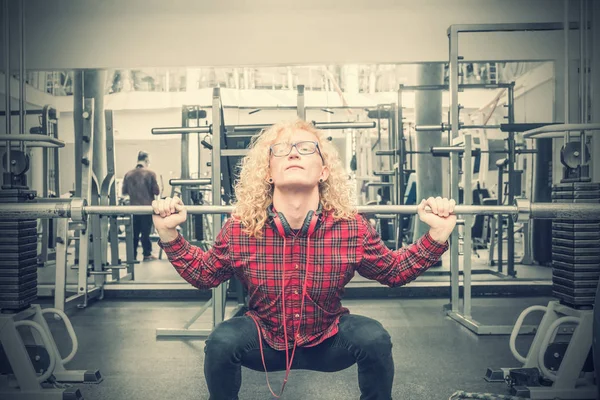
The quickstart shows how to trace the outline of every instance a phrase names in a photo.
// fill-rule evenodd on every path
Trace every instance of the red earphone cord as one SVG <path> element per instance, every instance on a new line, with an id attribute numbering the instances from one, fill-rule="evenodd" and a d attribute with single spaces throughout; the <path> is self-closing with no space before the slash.
<path id="1" fill-rule="evenodd" d="M 267 384 L 272 395 L 276 398 L 280 398 L 283 393 L 289 376 L 297 345 L 298 333 L 294 339 L 294 343 L 292 351 L 291 359 L 289 358 L 288 339 L 287 337 L 285 299 L 285 273 L 286 257 L 285 253 L 286 243 L 286 239 L 284 234 L 284 247 L 282 281 L 282 296 L 283 322 L 286 357 L 286 372 L 280 394 L 276 395 L 270 385 L 264 355 L 262 343 L 261 331 L 257 321 L 253 318 L 252 318 L 257 328 L 258 334 L 258 340 L 264 369 L 266 376 Z M 310 224 L 307 237 L 306 262 L 307 267 L 306 271 L 308 270 L 310 251 L 310 235 L 314 229 L 317 221 L 317 217 L 313 217 Z M 306 273 L 305 272 L 302 294 L 302 298 L 298 324 L 295 332 L 298 332 L 301 324 L 303 314 L 307 285 Z"/>

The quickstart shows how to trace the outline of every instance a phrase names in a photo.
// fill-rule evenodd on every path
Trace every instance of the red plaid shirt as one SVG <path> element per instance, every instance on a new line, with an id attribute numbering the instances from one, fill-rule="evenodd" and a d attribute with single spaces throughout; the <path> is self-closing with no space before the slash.
<path id="1" fill-rule="evenodd" d="M 435 263 L 446 250 L 449 245 L 436 242 L 427 233 L 415 243 L 394 252 L 387 248 L 371 225 L 360 214 L 351 220 L 334 220 L 331 213 L 323 212 L 319 217 L 319 222 L 310 240 L 309 259 L 307 264 L 307 238 L 299 234 L 291 235 L 284 239 L 269 221 L 264 225 L 262 238 L 249 237 L 238 220 L 231 218 L 226 221 L 210 251 L 205 252 L 189 243 L 181 236 L 170 242 L 159 242 L 176 270 L 187 282 L 200 289 L 208 289 L 219 285 L 235 275 L 248 288 L 250 310 L 246 313 L 257 321 L 267 343 L 276 350 L 284 350 L 286 346 L 284 338 L 282 300 L 282 271 L 285 270 L 285 309 L 289 347 L 293 346 L 294 337 L 298 336 L 298 346 L 314 346 L 337 333 L 339 317 L 349 311 L 340 304 L 344 287 L 357 272 L 364 277 L 375 280 L 391 287 L 403 285 L 413 280 Z M 300 309 L 303 285 L 305 276 L 307 280 L 307 292 L 303 313 Z M 282 267 L 285 252 L 286 265 Z"/>

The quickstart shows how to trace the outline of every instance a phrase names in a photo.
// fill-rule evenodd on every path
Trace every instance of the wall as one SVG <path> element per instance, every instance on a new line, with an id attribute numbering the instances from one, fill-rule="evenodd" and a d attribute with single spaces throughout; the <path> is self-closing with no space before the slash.
<path id="1" fill-rule="evenodd" d="M 349 0 L 342 2 L 331 0 L 282 1 L 278 0 L 235 1 L 161 0 L 98 1 L 90 0 L 30 0 L 25 2 L 26 44 L 26 64 L 29 69 L 45 69 L 243 65 L 286 65 L 314 63 L 383 62 L 427 62 L 448 60 L 447 28 L 452 24 L 562 22 L 563 4 L 562 0 L 516 0 L 494 1 L 466 0 L 425 0 L 417 2 L 406 0 Z M 464 35 L 461 41 L 461 54 L 468 60 L 545 60 L 558 58 L 563 50 L 560 32 L 517 32 L 515 33 Z M 16 7 L 13 8 L 13 42 L 17 43 Z M 17 53 L 15 44 L 13 61 L 16 65 Z"/>

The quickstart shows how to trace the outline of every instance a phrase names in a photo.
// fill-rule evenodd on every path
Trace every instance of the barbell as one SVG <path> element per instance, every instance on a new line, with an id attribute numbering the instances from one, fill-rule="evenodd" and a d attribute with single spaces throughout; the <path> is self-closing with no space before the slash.
<path id="1" fill-rule="evenodd" d="M 82 222 L 86 220 L 88 215 L 114 216 L 131 215 L 149 215 L 153 213 L 152 206 L 107 206 L 87 205 L 83 199 L 74 198 L 67 201 L 50 201 L 46 198 L 39 202 L 0 204 L 0 219 L 4 220 L 50 218 L 70 218 L 76 222 Z M 600 219 L 600 204 L 582 203 L 532 203 L 525 199 L 516 199 L 514 205 L 456 205 L 453 214 L 460 215 L 511 215 L 515 221 L 522 222 L 531 219 L 547 219 L 580 220 Z M 357 213 L 415 215 L 417 211 L 417 205 L 370 205 L 357 207 Z M 185 207 L 189 214 L 229 214 L 234 210 L 232 206 L 189 205 Z"/>

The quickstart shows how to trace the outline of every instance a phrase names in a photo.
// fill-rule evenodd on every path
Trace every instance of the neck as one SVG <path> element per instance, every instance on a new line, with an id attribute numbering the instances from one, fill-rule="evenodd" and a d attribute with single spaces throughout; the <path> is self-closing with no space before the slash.
<path id="1" fill-rule="evenodd" d="M 283 213 L 287 221 L 292 229 L 300 229 L 302 226 L 307 215 L 310 210 L 317 211 L 320 199 L 318 186 L 309 191 L 293 190 L 284 190 L 275 188 L 273 195 L 273 205 L 277 211 Z"/>

